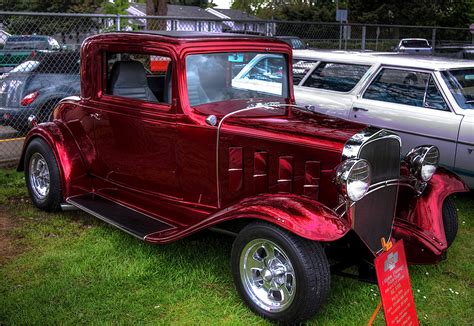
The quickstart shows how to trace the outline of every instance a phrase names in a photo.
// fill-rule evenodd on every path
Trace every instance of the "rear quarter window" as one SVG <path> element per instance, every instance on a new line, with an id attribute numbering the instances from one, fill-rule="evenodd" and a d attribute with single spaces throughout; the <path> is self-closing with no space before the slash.
<path id="1" fill-rule="evenodd" d="M 321 62 L 304 83 L 303 86 L 320 89 L 342 92 L 349 92 L 354 88 L 370 67 L 369 65 L 363 65 L 339 63 L 327 62 Z"/>

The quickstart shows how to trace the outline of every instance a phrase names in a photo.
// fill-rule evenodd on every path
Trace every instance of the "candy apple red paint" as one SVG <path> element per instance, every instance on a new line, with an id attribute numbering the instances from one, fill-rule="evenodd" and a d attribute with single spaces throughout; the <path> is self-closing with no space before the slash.
<path id="1" fill-rule="evenodd" d="M 311 318 L 323 305 L 330 288 L 330 268 L 328 256 L 338 263 L 331 268 L 336 273 L 355 264 L 363 272 L 381 249 L 380 239 L 394 237 L 405 241 L 408 260 L 413 263 L 435 263 L 443 258 L 455 235 L 456 214 L 450 195 L 467 190 L 461 180 L 449 171 L 436 169 L 439 153 L 435 147 L 424 146 L 411 152 L 404 161 L 400 161 L 400 138 L 392 132 L 316 114 L 294 104 L 291 70 L 292 52 L 287 44 L 271 38 L 232 34 L 161 32 L 125 32 L 100 34 L 86 39 L 81 50 L 81 96 L 63 99 L 55 108 L 53 121 L 37 125 L 27 134 L 19 170 L 24 170 L 31 199 L 36 206 L 47 211 L 76 208 L 81 209 L 149 243 L 165 244 L 206 229 L 236 236 L 231 255 L 232 271 L 237 290 L 251 310 L 273 321 L 293 323 Z"/>

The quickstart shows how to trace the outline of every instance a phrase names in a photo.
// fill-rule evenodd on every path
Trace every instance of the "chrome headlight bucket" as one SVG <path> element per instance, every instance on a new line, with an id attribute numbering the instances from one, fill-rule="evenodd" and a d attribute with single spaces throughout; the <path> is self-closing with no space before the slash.
<path id="1" fill-rule="evenodd" d="M 406 155 L 405 160 L 409 167 L 411 174 L 415 176 L 419 180 L 424 182 L 428 182 L 432 177 L 436 171 L 439 161 L 440 152 L 436 146 L 419 146 L 414 148 Z"/>
<path id="2" fill-rule="evenodd" d="M 341 163 L 336 167 L 335 184 L 340 194 L 352 201 L 355 202 L 363 198 L 370 186 L 371 180 L 371 170 L 369 162 L 364 159 L 348 159 Z"/>

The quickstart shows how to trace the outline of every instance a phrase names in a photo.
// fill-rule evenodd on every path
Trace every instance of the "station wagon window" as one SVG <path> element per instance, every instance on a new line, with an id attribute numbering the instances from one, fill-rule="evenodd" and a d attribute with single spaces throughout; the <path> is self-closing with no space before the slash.
<path id="1" fill-rule="evenodd" d="M 369 65 L 362 65 L 339 63 L 325 62 L 321 62 L 304 83 L 303 86 L 340 92 L 349 92 L 354 88 L 370 67 Z"/>
<path id="2" fill-rule="evenodd" d="M 316 61 L 294 59 L 293 62 L 293 70 L 292 68 L 293 76 L 293 81 L 294 85 L 298 85 L 304 77 L 311 69 L 316 63 Z"/>
<path id="3" fill-rule="evenodd" d="M 406 105 L 442 110 L 447 110 L 447 106 L 443 98 L 436 85 L 432 79 L 431 74 L 422 72 L 406 70 L 383 68 L 364 93 L 363 98 Z"/>
<path id="4" fill-rule="evenodd" d="M 217 53 L 189 55 L 186 59 L 186 73 L 189 103 L 193 106 L 222 101 L 255 99 L 276 100 L 282 100 L 288 98 L 288 84 L 287 61 L 284 55 L 280 54 L 256 53 L 243 52 L 239 53 Z"/>
<path id="5" fill-rule="evenodd" d="M 156 55 L 133 53 L 106 53 L 107 66 L 107 77 L 106 94 L 151 102 L 164 103 L 168 104 L 171 103 L 171 90 L 172 86 L 171 81 L 172 76 L 171 73 L 172 66 L 170 57 Z"/>

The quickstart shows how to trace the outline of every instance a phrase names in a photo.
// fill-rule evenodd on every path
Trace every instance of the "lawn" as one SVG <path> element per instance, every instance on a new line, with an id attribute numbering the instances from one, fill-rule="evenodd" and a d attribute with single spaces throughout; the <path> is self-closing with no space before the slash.
<path id="1" fill-rule="evenodd" d="M 0 313 L 0 324 L 136 324 L 232 324 L 243 325 L 268 323 L 248 310 L 236 293 L 231 276 L 229 258 L 232 238 L 205 232 L 169 245 L 151 246 L 81 212 L 70 212 L 47 214 L 33 208 L 27 196 L 22 174 L 7 170 L 0 171 L 0 245 Z M 466 194 L 455 199 L 459 209 L 460 227 L 458 237 L 449 252 L 447 260 L 435 266 L 411 266 L 410 271 L 415 300 L 420 321 L 423 325 L 473 325 L 474 249 L 472 239 L 474 223 L 474 194 Z M 325 308 L 310 323 L 316 325 L 366 325 L 379 300 L 377 286 L 333 275 L 331 294 Z M 383 326 L 383 314 L 379 314 L 375 324 Z"/>

